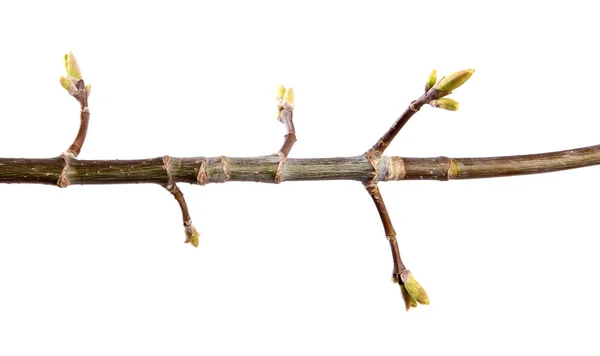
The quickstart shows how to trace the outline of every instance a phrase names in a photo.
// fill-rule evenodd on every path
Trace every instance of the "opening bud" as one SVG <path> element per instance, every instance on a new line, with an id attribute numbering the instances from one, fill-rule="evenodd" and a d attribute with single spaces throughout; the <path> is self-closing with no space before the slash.
<path id="1" fill-rule="evenodd" d="M 446 110 L 453 111 L 457 111 L 459 108 L 459 103 L 456 101 L 452 99 L 448 98 L 441 98 L 436 100 L 430 101 L 430 105 L 434 107 L 439 108 Z"/>
<path id="2" fill-rule="evenodd" d="M 286 88 L 282 85 L 280 84 L 277 90 L 276 95 L 276 99 L 278 104 L 280 104 L 286 91 Z"/>
<path id="3" fill-rule="evenodd" d="M 198 233 L 196 229 L 193 225 L 188 225 L 190 226 L 185 226 L 185 231 L 186 239 L 184 243 L 189 243 L 195 247 L 197 248 L 199 245 L 199 238 L 200 234 Z"/>
<path id="4" fill-rule="evenodd" d="M 70 95 L 74 95 L 77 93 L 77 89 L 75 85 L 71 79 L 67 77 L 61 76 L 59 80 L 62 87 L 69 92 Z"/>
<path id="5" fill-rule="evenodd" d="M 425 91 L 427 91 L 432 88 L 435 84 L 437 80 L 437 73 L 435 69 L 434 68 L 428 78 L 425 88 Z"/>
<path id="6" fill-rule="evenodd" d="M 466 69 L 451 74 L 445 77 L 437 84 L 435 88 L 440 91 L 445 92 L 450 92 L 454 90 L 464 84 L 472 75 L 476 71 L 473 69 Z"/>
<path id="7" fill-rule="evenodd" d="M 409 270 L 405 270 L 400 274 L 400 278 L 402 282 L 403 292 L 404 297 L 404 289 L 414 300 L 420 304 L 428 305 L 430 302 L 429 298 L 426 292 L 422 286 L 418 283 L 412 274 Z M 410 306 L 413 306 L 412 299 L 405 297 L 405 301 L 407 304 L 407 306 L 410 301 Z"/>
<path id="8" fill-rule="evenodd" d="M 289 110 L 293 110 L 294 108 L 294 92 L 293 88 L 288 88 L 285 92 L 282 99 L 282 105 L 284 109 Z"/>
<path id="9" fill-rule="evenodd" d="M 69 54 L 65 54 L 64 57 L 64 63 L 66 70 L 68 76 L 75 78 L 79 80 L 83 78 L 82 77 L 81 72 L 76 59 L 75 58 L 72 52 L 69 52 Z"/>
<path id="10" fill-rule="evenodd" d="M 411 308 L 415 308 L 419 305 L 418 304 L 417 300 L 408 292 L 405 285 L 401 285 L 400 287 L 405 304 L 405 307 L 407 311 Z"/>

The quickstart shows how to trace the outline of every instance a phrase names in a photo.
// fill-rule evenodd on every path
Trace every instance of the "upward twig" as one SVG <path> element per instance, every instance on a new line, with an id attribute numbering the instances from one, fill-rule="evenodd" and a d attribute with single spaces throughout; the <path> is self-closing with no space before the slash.
<path id="1" fill-rule="evenodd" d="M 85 87 L 83 79 L 80 79 L 76 84 L 77 92 L 73 95 L 77 100 L 80 104 L 81 108 L 80 117 L 80 126 L 77 134 L 73 142 L 68 149 L 67 152 L 71 153 L 73 156 L 77 157 L 81 151 L 83 145 L 87 134 L 88 124 L 89 124 L 90 112 L 88 106 L 88 99 L 89 91 Z"/>

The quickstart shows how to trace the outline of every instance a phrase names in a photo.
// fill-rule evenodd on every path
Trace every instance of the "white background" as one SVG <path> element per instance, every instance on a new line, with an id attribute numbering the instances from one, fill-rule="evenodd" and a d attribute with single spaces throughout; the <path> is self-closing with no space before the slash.
<path id="1" fill-rule="evenodd" d="M 543 175 L 474 181 L 385 183 L 381 189 L 398 231 L 404 260 L 431 296 L 431 305 L 405 312 L 398 286 L 390 282 L 392 261 L 379 219 L 367 193 L 358 182 L 303 182 L 278 185 L 232 183 L 182 187 L 201 238 L 198 250 L 185 244 L 177 202 L 157 185 L 57 187 L 28 185 L 0 185 L 0 355 L 198 355 L 274 355 L 521 354 L 597 354 L 600 311 L 597 210 L 599 167 Z M 392 155 L 465 157 L 534 153 L 599 144 L 598 83 L 598 20 L 594 2 L 476 2 L 454 1 L 291 4 L 281 1 L 268 4 L 224 2 L 201 5 L 173 2 L 108 3 L 81 2 L 0 4 L 0 157 L 47 157 L 59 155 L 72 142 L 78 126 L 78 104 L 59 86 L 63 53 L 73 50 L 80 62 L 85 81 L 92 84 L 90 129 L 80 158 L 120 159 L 162 156 L 254 156 L 275 152 L 283 141 L 284 127 L 275 120 L 273 94 L 279 83 L 296 88 L 295 122 L 299 138 L 291 157 L 347 156 L 365 152 L 420 92 L 432 67 L 442 75 L 464 68 L 478 69 L 470 81 L 451 95 L 463 105 L 456 114 L 426 107 L 410 121 L 387 152 Z"/>

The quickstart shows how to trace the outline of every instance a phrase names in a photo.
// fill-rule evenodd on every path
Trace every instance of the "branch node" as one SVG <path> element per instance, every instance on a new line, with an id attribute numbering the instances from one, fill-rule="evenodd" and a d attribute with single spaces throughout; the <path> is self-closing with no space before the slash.
<path id="1" fill-rule="evenodd" d="M 175 184 L 173 183 L 172 176 L 170 170 L 170 165 L 172 160 L 170 156 L 166 155 L 162 157 L 163 165 L 163 169 L 165 170 L 167 177 L 167 182 L 165 186 L 165 187 L 168 191 L 172 192 L 171 189 L 176 188 Z"/>
<path id="2" fill-rule="evenodd" d="M 70 167 L 70 160 L 76 156 L 72 151 L 68 150 L 61 154 L 61 156 L 64 160 L 65 163 L 57 181 L 57 186 L 61 188 L 65 188 L 69 186 L 70 185 L 70 181 L 68 176 L 68 172 Z"/>
<path id="3" fill-rule="evenodd" d="M 277 167 L 276 174 L 275 173 L 274 183 L 277 184 L 281 183 L 283 178 L 283 170 L 286 159 L 285 157 L 282 158 L 281 156 L 283 155 L 279 154 L 279 156 L 281 159 Z"/>
<path id="4" fill-rule="evenodd" d="M 454 159 L 447 157 L 442 157 L 448 161 L 448 169 L 446 175 L 446 180 L 454 179 L 454 178 L 458 177 L 458 176 L 460 172 L 457 163 Z"/>
<path id="5" fill-rule="evenodd" d="M 416 112 L 420 110 L 414 106 L 414 103 L 417 101 L 412 101 L 409 105 L 409 109 L 413 111 L 414 112 Z M 427 103 L 429 100 L 427 98 L 426 94 L 425 96 L 426 100 Z"/>
<path id="6" fill-rule="evenodd" d="M 379 179 L 380 173 L 380 168 L 379 166 L 382 159 L 382 155 L 381 151 L 379 151 L 373 148 L 371 148 L 364 154 L 367 159 L 373 168 L 372 178 L 370 179 L 369 183 L 372 184 L 376 185 Z"/>
<path id="7" fill-rule="evenodd" d="M 225 156 L 221 156 L 221 164 L 224 176 L 223 183 L 229 179 L 230 177 L 228 170 L 228 164 L 227 159 Z"/>
<path id="8" fill-rule="evenodd" d="M 207 159 L 203 159 L 200 164 L 199 171 L 197 177 L 197 181 L 200 185 L 204 185 L 207 184 L 207 179 L 208 179 L 206 171 Z"/>

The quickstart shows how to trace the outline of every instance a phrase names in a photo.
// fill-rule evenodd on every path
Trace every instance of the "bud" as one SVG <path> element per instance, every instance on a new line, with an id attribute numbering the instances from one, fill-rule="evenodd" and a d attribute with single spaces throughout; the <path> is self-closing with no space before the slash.
<path id="1" fill-rule="evenodd" d="M 196 229 L 193 225 L 190 225 L 185 227 L 185 231 L 186 239 L 184 243 L 192 243 L 190 244 L 197 248 L 199 245 L 199 234 Z"/>
<path id="2" fill-rule="evenodd" d="M 433 69 L 428 79 L 426 84 L 425 91 L 427 91 L 432 88 L 435 84 L 437 80 L 437 73 L 435 69 Z"/>
<path id="3" fill-rule="evenodd" d="M 72 80 L 67 77 L 61 76 L 60 79 L 60 83 L 63 88 L 69 92 L 69 94 L 74 95 L 77 93 L 77 89 L 75 85 L 72 81 Z"/>
<path id="4" fill-rule="evenodd" d="M 443 109 L 451 111 L 455 111 L 459 109 L 459 103 L 456 101 L 452 99 L 448 98 L 441 98 L 429 102 L 429 104 L 433 106 L 434 107 Z"/>
<path id="5" fill-rule="evenodd" d="M 405 304 L 405 307 L 407 311 L 411 308 L 415 308 L 419 305 L 418 304 L 417 300 L 408 292 L 405 285 L 401 285 L 400 287 Z"/>
<path id="6" fill-rule="evenodd" d="M 418 303 L 427 305 L 431 303 L 426 292 L 422 286 L 418 283 L 410 271 L 406 270 L 399 275 L 408 294 L 418 302 Z"/>
<path id="7" fill-rule="evenodd" d="M 72 88 L 75 89 L 75 87 L 72 81 L 68 78 L 67 77 L 61 76 L 59 80 L 60 80 L 60 83 L 63 88 L 68 91 Z"/>
<path id="8" fill-rule="evenodd" d="M 69 52 L 69 54 L 65 54 L 64 57 L 64 62 L 66 70 L 68 76 L 78 79 L 82 79 L 81 72 L 76 59 L 75 58 L 72 52 Z"/>
<path id="9" fill-rule="evenodd" d="M 286 91 L 286 88 L 282 85 L 280 84 L 277 90 L 276 95 L 276 99 L 279 105 L 280 101 L 281 102 Z"/>
<path id="10" fill-rule="evenodd" d="M 85 85 L 85 91 L 86 91 L 88 96 L 89 96 L 91 92 L 91 88 L 92 89 L 90 84 L 86 84 L 88 85 Z"/>
<path id="11" fill-rule="evenodd" d="M 475 71 L 474 69 L 466 69 L 451 74 L 451 75 L 445 77 L 436 85 L 435 89 L 444 92 L 450 92 L 454 90 L 464 84 L 471 76 Z"/>
<path id="12" fill-rule="evenodd" d="M 285 109 L 289 110 L 293 110 L 294 108 L 294 92 L 293 88 L 288 88 L 285 92 L 282 99 L 282 105 Z"/>

